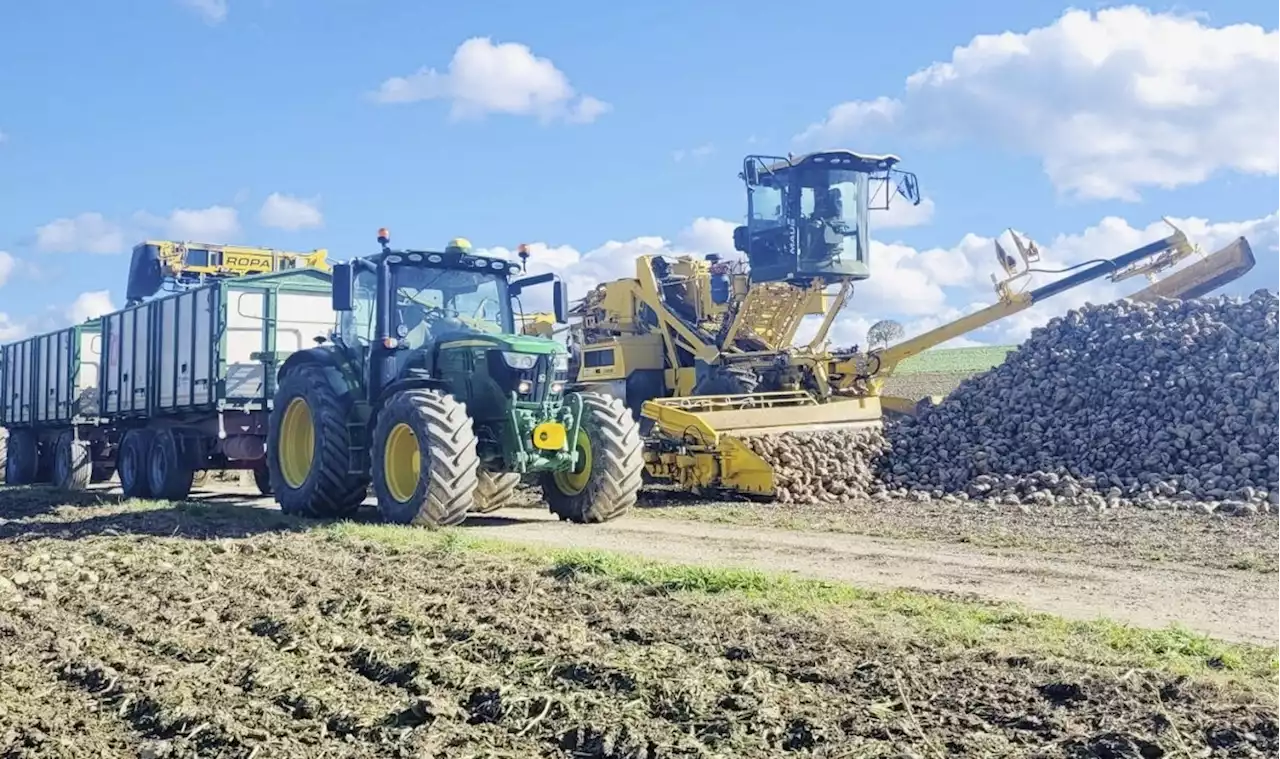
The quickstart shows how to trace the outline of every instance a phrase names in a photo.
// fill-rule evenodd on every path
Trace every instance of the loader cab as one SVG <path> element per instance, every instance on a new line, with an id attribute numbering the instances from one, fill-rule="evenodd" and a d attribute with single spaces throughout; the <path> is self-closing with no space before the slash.
<path id="1" fill-rule="evenodd" d="M 790 281 L 806 284 L 817 277 L 827 284 L 869 278 L 869 211 L 887 209 L 891 194 L 901 195 L 914 204 L 920 201 L 915 175 L 892 168 L 900 161 L 896 156 L 861 155 L 844 149 L 795 157 L 747 156 L 740 177 L 745 183 L 747 195 L 747 224 L 734 229 L 734 247 L 748 256 L 753 282 Z"/>
<path id="2" fill-rule="evenodd" d="M 517 403 L 545 401 L 557 374 L 567 374 L 567 354 L 559 343 L 550 339 L 516 334 L 516 313 L 521 293 L 538 284 L 552 284 L 554 318 L 558 324 L 567 321 L 567 291 L 561 280 L 549 274 L 521 278 L 522 266 L 507 259 L 476 255 L 467 250 L 449 248 L 444 251 L 391 250 L 386 235 L 380 234 L 382 253 L 334 266 L 333 308 L 339 315 L 335 339 L 360 367 L 369 398 L 400 382 L 423 380 L 447 385 L 460 400 L 501 413 L 512 391 Z M 563 391 L 563 378 L 555 392 Z"/>

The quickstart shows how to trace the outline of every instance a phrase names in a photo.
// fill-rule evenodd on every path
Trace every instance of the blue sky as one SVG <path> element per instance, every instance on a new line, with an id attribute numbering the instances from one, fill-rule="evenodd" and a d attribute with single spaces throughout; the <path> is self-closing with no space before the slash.
<path id="1" fill-rule="evenodd" d="M 926 206 L 881 220 L 873 278 L 841 324 L 855 338 L 868 320 L 889 315 L 922 329 L 989 299 L 990 239 L 1012 225 L 1065 261 L 1115 254 L 1156 237 L 1160 216 L 1189 219 L 1185 231 L 1207 246 L 1247 233 L 1261 263 L 1239 288 L 1276 287 L 1277 142 L 1280 78 L 1274 5 L 1245 1 L 1112 9 L 1041 2 L 858 4 L 819 1 L 806 4 L 807 24 L 775 3 L 707 1 L 695 4 L 490 3 L 449 7 L 403 0 L 355 3 L 310 0 L 139 0 L 129 5 L 82 1 L 5 5 L 0 18 L 0 336 L 7 339 L 121 305 L 129 247 L 146 237 L 180 237 L 299 250 L 325 246 L 338 258 L 370 252 L 377 227 L 389 226 L 398 244 L 432 248 L 459 234 L 491 250 L 533 242 L 542 267 L 565 271 L 576 290 L 601 277 L 623 276 L 637 252 L 721 250 L 744 208 L 737 172 L 743 155 L 832 147 L 895 153 L 920 176 Z M 1055 311 L 1044 310 L 979 339 L 1014 339 Z M 1094 299 L 1119 294 L 1094 287 Z"/>

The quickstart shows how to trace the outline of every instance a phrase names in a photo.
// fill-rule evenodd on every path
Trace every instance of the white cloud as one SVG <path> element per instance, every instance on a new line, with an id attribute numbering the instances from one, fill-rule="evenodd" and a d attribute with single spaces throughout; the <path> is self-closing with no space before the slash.
<path id="1" fill-rule="evenodd" d="M 259 216 L 261 223 L 266 226 L 292 231 L 308 228 L 317 228 L 323 226 L 323 216 L 318 207 L 318 201 L 299 198 L 274 192 L 264 201 Z"/>
<path id="2" fill-rule="evenodd" d="M 488 36 L 467 39 L 458 47 L 444 73 L 425 67 L 410 75 L 386 79 L 372 96 L 378 103 L 391 104 L 441 99 L 451 101 L 451 118 L 458 120 L 478 118 L 491 113 L 532 116 L 544 123 L 559 121 L 588 124 L 610 110 L 610 105 L 594 97 L 577 92 L 564 74 L 549 59 L 535 56 L 528 46 L 517 43 L 494 43 Z"/>
<path id="3" fill-rule="evenodd" d="M 116 310 L 108 290 L 82 292 L 65 311 L 68 324 L 78 324 Z"/>
<path id="4" fill-rule="evenodd" d="M 16 320 L 8 314 L 4 312 L 0 312 L 0 344 L 6 343 L 20 339 L 24 337 L 28 334 L 28 327 L 25 322 Z"/>
<path id="5" fill-rule="evenodd" d="M 741 257 L 733 245 L 733 231 L 740 223 L 718 218 L 699 217 L 676 237 L 680 245 L 690 250 L 706 253 L 715 253 L 725 256 Z"/>
<path id="6" fill-rule="evenodd" d="M 203 209 L 176 209 L 163 221 L 167 237 L 177 240 L 210 243 L 226 243 L 240 232 L 238 213 L 234 208 L 216 205 Z"/>
<path id="7" fill-rule="evenodd" d="M 876 229 L 901 228 L 925 225 L 929 223 L 932 219 L 935 208 L 934 200 L 925 196 L 918 205 L 913 205 L 901 196 L 895 196 L 891 201 L 887 209 L 870 211 L 870 226 L 873 236 Z"/>
<path id="8" fill-rule="evenodd" d="M 86 212 L 71 218 L 63 217 L 36 228 L 36 245 L 39 250 L 49 253 L 74 253 L 111 254 L 121 252 L 125 247 L 125 239 L 120 227 L 97 212 Z"/>
<path id="9" fill-rule="evenodd" d="M 0 286 L 3 286 L 14 272 L 17 264 L 13 256 L 6 251 L 0 250 Z"/>
<path id="10" fill-rule="evenodd" d="M 1069 10 L 1052 24 L 1021 33 L 981 35 L 953 51 L 950 61 L 935 63 L 908 77 L 902 97 L 842 103 L 796 138 L 801 141 L 829 143 L 854 137 L 865 144 L 872 135 L 893 131 L 930 139 L 993 143 L 1038 157 L 1053 184 L 1066 194 L 1095 199 L 1136 199 L 1141 187 L 1171 188 L 1201 182 L 1219 170 L 1275 176 L 1280 160 L 1280 35 L 1254 24 L 1209 27 L 1201 19 L 1129 6 L 1096 11 Z"/>
<path id="11" fill-rule="evenodd" d="M 715 150 L 715 146 L 709 143 L 689 149 L 678 149 L 672 152 L 672 157 L 675 162 L 681 162 L 686 159 L 699 159 L 711 155 Z"/>
<path id="12" fill-rule="evenodd" d="M 197 14 L 207 23 L 213 25 L 219 24 L 226 20 L 229 9 L 227 0 L 179 0 L 180 4 Z"/>

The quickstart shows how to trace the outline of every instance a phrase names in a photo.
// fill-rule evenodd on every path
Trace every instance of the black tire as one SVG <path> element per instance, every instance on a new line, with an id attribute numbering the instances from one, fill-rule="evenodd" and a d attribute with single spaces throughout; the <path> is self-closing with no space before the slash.
<path id="1" fill-rule="evenodd" d="M 517 473 L 497 473 L 484 470 L 479 470 L 474 504 L 470 507 L 472 513 L 483 514 L 490 513 L 510 505 L 515 498 L 517 488 L 521 482 L 521 475 Z"/>
<path id="2" fill-rule="evenodd" d="M 255 485 L 262 496 L 269 496 L 273 494 L 270 482 L 270 473 L 265 461 L 265 459 L 253 468 L 252 472 Z"/>
<path id="3" fill-rule="evenodd" d="M 8 453 L 8 429 L 0 426 L 0 485 L 7 483 Z"/>
<path id="4" fill-rule="evenodd" d="M 714 366 L 694 388 L 693 395 L 730 395 L 747 394 L 755 392 L 760 383 L 760 379 L 754 370 L 745 366 L 731 366 Z"/>
<path id="5" fill-rule="evenodd" d="M 349 472 L 351 442 L 347 422 L 350 417 L 350 398 L 337 392 L 330 383 L 326 368 L 318 365 L 303 365 L 285 375 L 279 383 L 269 421 L 267 459 L 269 487 L 282 511 L 287 514 L 320 518 L 344 517 L 354 513 L 367 496 L 368 478 Z M 281 465 L 281 447 L 284 424 L 292 408 L 301 408 L 312 437 L 310 464 L 305 475 L 298 479 L 300 472 L 285 472 Z M 299 446 L 304 442 L 283 440 L 288 445 Z M 302 406 L 294 406 L 295 401 L 300 401 Z"/>
<path id="6" fill-rule="evenodd" d="M 635 504 L 642 482 L 643 465 L 642 446 L 638 425 L 621 400 L 593 393 L 580 393 L 583 403 L 583 418 L 581 427 L 590 445 L 585 482 L 575 483 L 571 478 L 582 476 L 583 470 L 570 473 L 544 473 L 541 478 L 542 489 L 551 511 L 564 520 L 580 523 L 600 523 L 616 519 Z"/>
<path id="7" fill-rule="evenodd" d="M 37 482 L 39 459 L 39 447 L 38 438 L 33 430 L 21 429 L 10 430 L 5 444 L 7 455 L 5 479 L 7 485 L 28 485 Z"/>
<path id="8" fill-rule="evenodd" d="M 188 498 L 191 490 L 194 472 L 183 453 L 181 441 L 173 430 L 165 429 L 157 432 L 152 440 L 149 453 L 147 472 L 149 485 L 154 498 L 171 501 L 182 501 Z"/>
<path id="9" fill-rule="evenodd" d="M 417 389 L 396 393 L 379 412 L 372 443 L 373 482 L 380 514 L 385 522 L 435 527 L 454 525 L 462 522 L 476 502 L 479 460 L 472 421 L 464 405 L 451 396 L 431 390 Z M 410 476 L 406 458 L 415 449 L 419 462 L 415 479 Z M 406 427 L 412 438 L 405 434 Z"/>
<path id="10" fill-rule="evenodd" d="M 54 458 L 53 485 L 63 489 L 74 491 L 83 491 L 87 489 L 92 478 L 93 466 L 90 447 L 86 441 L 76 439 L 72 430 L 66 430 L 60 434 L 55 445 Z"/>
<path id="11" fill-rule="evenodd" d="M 148 476 L 150 451 L 154 432 L 147 429 L 137 429 L 126 432 L 122 440 L 117 455 L 117 470 L 123 494 L 127 498 L 152 498 L 152 492 Z"/>

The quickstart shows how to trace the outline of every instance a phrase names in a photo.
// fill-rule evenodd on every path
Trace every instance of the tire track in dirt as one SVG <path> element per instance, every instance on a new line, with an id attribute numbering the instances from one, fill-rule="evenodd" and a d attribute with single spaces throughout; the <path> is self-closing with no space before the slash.
<path id="1" fill-rule="evenodd" d="M 1091 562 L 1088 556 L 1050 554 L 1030 548 L 979 548 L 942 540 L 881 538 L 854 534 L 795 530 L 628 516 L 605 524 L 577 525 L 560 522 L 538 503 L 468 518 L 461 529 L 476 536 L 559 549 L 594 549 L 625 553 L 660 561 L 707 566 L 737 567 L 842 582 L 873 589 L 907 589 L 958 595 L 974 599 L 1021 604 L 1030 609 L 1079 620 L 1106 618 L 1140 627 L 1161 628 L 1173 624 L 1226 640 L 1272 645 L 1280 635 L 1280 606 L 1274 574 L 1205 567 L 1181 562 L 1123 561 L 1110 556 L 1104 561 Z M 219 502 L 275 509 L 274 501 L 228 490 L 218 493 Z"/>

